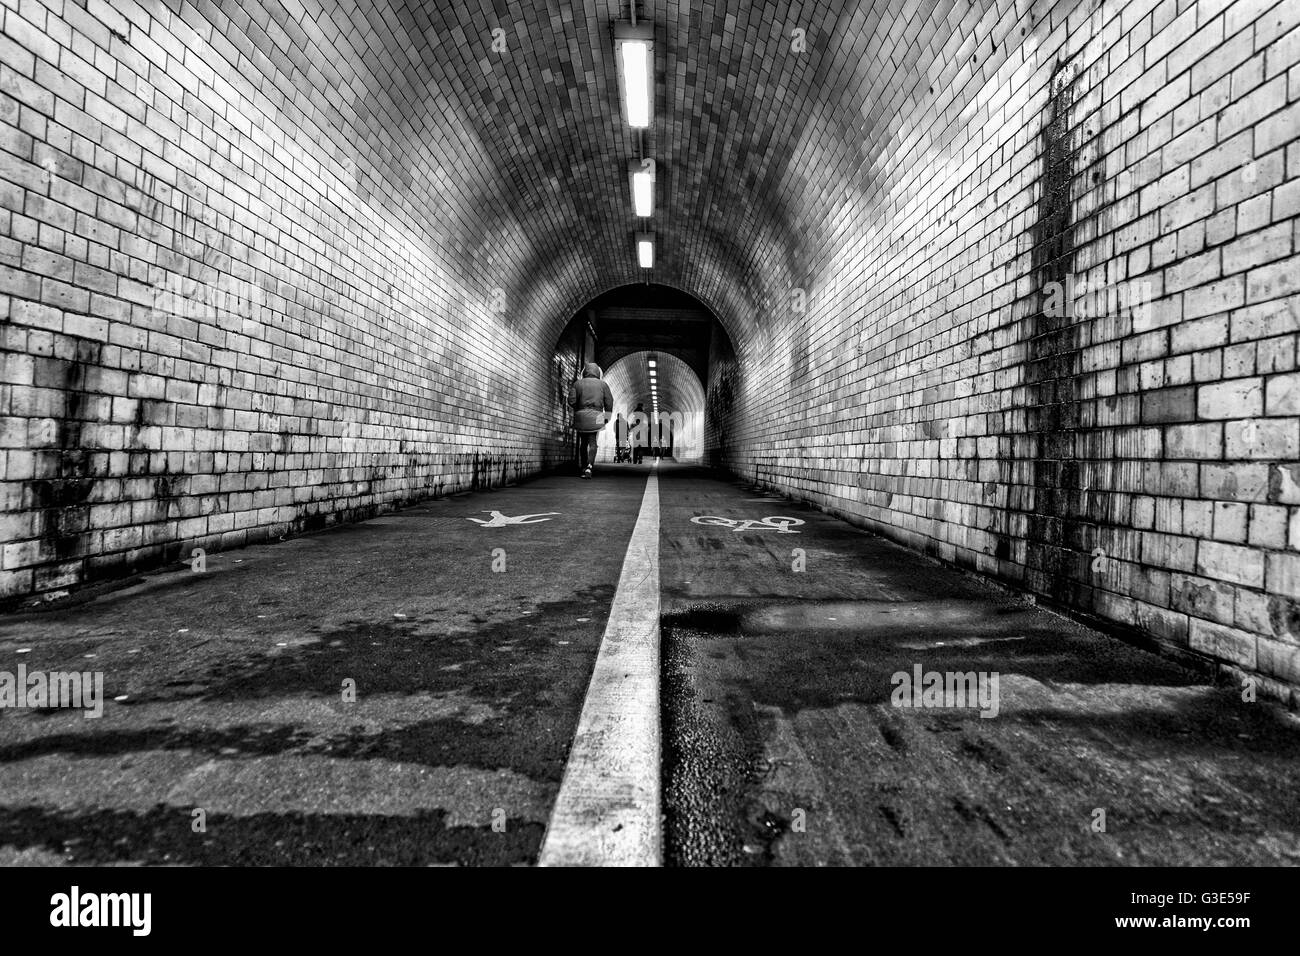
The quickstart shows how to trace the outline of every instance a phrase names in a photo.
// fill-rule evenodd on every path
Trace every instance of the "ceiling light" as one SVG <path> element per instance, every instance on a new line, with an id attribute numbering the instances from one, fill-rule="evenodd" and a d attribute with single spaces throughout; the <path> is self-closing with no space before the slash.
<path id="1" fill-rule="evenodd" d="M 632 199 L 635 215 L 639 217 L 650 217 L 653 213 L 654 186 L 656 179 L 656 162 L 652 159 L 646 158 L 641 160 L 634 160 L 629 163 L 629 171 Z"/>
<path id="2" fill-rule="evenodd" d="M 654 268 L 655 246 L 654 234 L 649 232 L 637 232 L 636 237 L 636 244 L 639 266 L 644 269 Z"/>
<path id="3" fill-rule="evenodd" d="M 649 128 L 652 113 L 654 73 L 653 56 L 653 25 L 649 23 L 633 25 L 626 22 L 614 24 L 614 40 L 619 73 L 620 94 L 625 117 L 631 128 Z"/>
<path id="4" fill-rule="evenodd" d="M 656 367 L 656 360 L 651 359 L 647 361 L 648 367 L 652 369 Z"/>

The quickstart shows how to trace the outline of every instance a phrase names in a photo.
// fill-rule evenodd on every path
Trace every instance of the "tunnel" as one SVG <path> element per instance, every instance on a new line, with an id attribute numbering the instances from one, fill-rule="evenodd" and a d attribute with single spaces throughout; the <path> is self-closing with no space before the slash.
<path id="1" fill-rule="evenodd" d="M 610 384 L 614 401 L 609 439 L 598 451 L 598 460 L 615 461 L 621 445 L 632 455 L 636 448 L 672 450 L 671 459 L 698 463 L 705 460 L 704 430 L 707 380 L 714 363 L 729 361 L 734 353 L 725 329 L 701 301 L 670 287 L 639 284 L 610 290 L 579 309 L 557 342 L 556 366 L 577 371 L 594 361 Z M 641 422 L 631 421 L 638 411 L 645 417 Z M 712 450 L 714 458 L 720 453 L 715 440 Z"/>
<path id="2" fill-rule="evenodd" d="M 1017 843 L 972 792 L 1039 759 L 987 734 L 1020 719 L 1050 748 L 1158 739 L 1188 762 L 1184 724 L 1214 765 L 1179 764 L 1175 776 L 1231 775 L 1235 740 L 1260 748 L 1258 792 L 1294 810 L 1300 686 L 1300 10 L 1291 0 L 807 0 L 581 0 L 516 4 L 413 0 L 28 0 L 0 5 L 0 323 L 3 487 L 0 652 L 13 667 L 113 661 L 106 709 L 147 723 L 95 744 L 48 724 L 72 754 L 119 748 L 196 706 L 237 728 L 147 747 L 152 774 L 189 781 L 163 803 L 197 807 L 208 787 L 182 752 L 271 762 L 267 780 L 325 752 L 425 763 L 474 811 L 439 803 L 431 839 L 464 862 L 592 861 L 564 781 L 607 758 L 583 748 L 607 654 L 645 645 L 651 710 L 605 717 L 637 734 L 664 726 L 641 810 L 664 803 L 668 822 L 618 819 L 635 860 L 705 863 L 1013 862 L 1237 862 L 1221 845 L 1146 821 L 1145 841 L 1059 845 L 1041 833 Z M 1001 673 L 1002 717 L 969 723 L 963 795 L 931 808 L 918 781 L 940 774 L 939 730 L 890 702 L 889 674 L 922 683 L 926 653 L 958 673 Z M 860 745 L 815 746 L 799 714 L 873 715 L 871 761 L 933 761 L 846 817 L 874 822 L 825 844 L 796 840 L 794 808 L 849 792 L 812 771 Z M 260 750 L 246 728 L 271 719 L 267 696 L 324 693 L 321 675 L 408 701 L 374 705 L 369 744 L 324 710 L 301 715 L 301 751 Z M 64 799 L 27 776 L 0 789 L 0 863 L 58 843 L 25 843 L 12 808 Z M 191 850 L 193 863 L 322 862 L 250 829 L 245 850 Z M 508 835 L 493 843 L 489 811 L 448 767 L 509 777 Z M 706 765 L 749 801 L 696 821 L 682 808 Z M 0 762 L 63 759 L 26 723 L 0 739 Z M 591 463 L 575 428 L 578 386 L 605 418 Z M 292 804 L 314 847 L 342 840 L 307 798 Z M 970 851 L 941 833 L 908 850 L 937 818 L 981 830 Z M 1295 854 L 1297 824 L 1267 817 L 1268 854 Z M 163 843 L 121 857 L 110 839 L 83 861 L 162 860 Z M 754 761 L 787 768 L 789 793 L 752 775 Z M 253 642 L 262 665 L 220 657 L 235 639 Z M 733 761 L 691 750 L 705 738 L 742 755 Z M 255 807 L 235 800 L 226 816 L 251 828 Z M 394 829 L 385 861 L 412 862 Z M 384 817 L 387 797 L 367 796 L 363 813 Z M 413 649 L 437 636 L 438 664 Z"/>

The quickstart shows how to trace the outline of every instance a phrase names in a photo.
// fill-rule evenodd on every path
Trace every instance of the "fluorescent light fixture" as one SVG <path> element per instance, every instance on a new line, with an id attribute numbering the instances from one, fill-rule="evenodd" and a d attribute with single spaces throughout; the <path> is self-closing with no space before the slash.
<path id="1" fill-rule="evenodd" d="M 654 159 L 645 158 L 641 160 L 634 160 L 629 163 L 629 174 L 632 199 L 635 215 L 639 217 L 649 217 L 653 214 L 654 196 L 654 186 L 656 179 L 656 164 Z"/>
<path id="2" fill-rule="evenodd" d="M 637 232 L 636 237 L 636 244 L 639 266 L 644 269 L 653 268 L 655 257 L 655 245 L 654 234 L 649 232 Z"/>
<path id="3" fill-rule="evenodd" d="M 656 360 L 651 359 L 647 361 L 648 367 L 652 369 L 656 367 Z"/>
<path id="4" fill-rule="evenodd" d="M 630 127 L 639 129 L 649 127 L 652 114 L 654 81 L 653 46 L 653 23 L 643 23 L 635 25 L 625 22 L 614 23 L 614 38 L 619 77 L 620 95 L 625 116 Z"/>

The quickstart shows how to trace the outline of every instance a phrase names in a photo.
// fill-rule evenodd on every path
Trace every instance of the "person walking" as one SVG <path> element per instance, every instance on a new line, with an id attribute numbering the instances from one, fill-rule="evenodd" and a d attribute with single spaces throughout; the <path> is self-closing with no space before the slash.
<path id="1" fill-rule="evenodd" d="M 608 422 L 613 410 L 613 397 L 608 384 L 603 381 L 601 368 L 596 363 L 587 363 L 581 377 L 574 380 L 569 390 L 568 403 L 574 411 L 573 426 L 579 437 L 579 466 L 580 478 L 591 479 L 599 434 Z"/>
<path id="2" fill-rule="evenodd" d="M 633 412 L 629 420 L 629 433 L 631 437 L 633 463 L 639 465 L 642 461 L 644 448 L 649 439 L 649 417 L 645 411 L 643 403 L 639 402 Z"/>

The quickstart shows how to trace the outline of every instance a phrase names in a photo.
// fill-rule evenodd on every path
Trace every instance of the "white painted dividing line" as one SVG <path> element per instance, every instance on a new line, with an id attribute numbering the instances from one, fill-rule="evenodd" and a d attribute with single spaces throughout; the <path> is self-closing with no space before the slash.
<path id="1" fill-rule="evenodd" d="M 659 560 L 659 501 L 655 458 L 652 463 L 640 509 L 628 548 L 559 792 L 539 857 L 540 866 L 660 866 L 662 858 L 661 834 L 659 677 L 660 613 Z"/>

